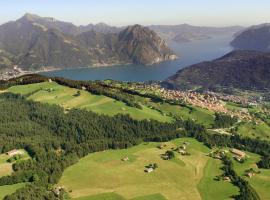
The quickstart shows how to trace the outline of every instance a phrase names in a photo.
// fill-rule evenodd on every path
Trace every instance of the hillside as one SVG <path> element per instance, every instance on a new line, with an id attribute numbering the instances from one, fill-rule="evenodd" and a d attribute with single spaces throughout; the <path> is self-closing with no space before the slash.
<path id="1" fill-rule="evenodd" d="M 270 24 L 260 24 L 262 25 L 253 26 L 247 29 L 236 35 L 236 36 L 232 42 L 231 43 L 232 46 L 236 49 L 252 50 L 265 51 L 270 51 Z"/>
<path id="2" fill-rule="evenodd" d="M 48 78 L 36 74 L 24 76 L 6 81 L 2 81 L 0 85 L 0 139 L 1 150 L 0 159 L 0 198 L 6 195 L 5 200 L 33 199 L 41 199 L 64 200 L 67 195 L 78 200 L 92 200 L 113 199 L 117 200 L 152 199 L 168 200 L 179 199 L 228 199 L 235 194 L 236 198 L 248 199 L 248 196 L 260 196 L 252 199 L 256 200 L 269 198 L 269 159 L 261 156 L 269 155 L 270 149 L 269 138 L 269 107 L 263 103 L 247 108 L 242 105 L 223 100 L 222 104 L 235 112 L 240 113 L 245 108 L 247 113 L 254 113 L 253 117 L 249 122 L 245 119 L 238 121 L 229 115 L 218 115 L 214 112 L 178 101 L 169 101 L 158 94 L 153 95 L 149 89 L 142 84 L 138 85 L 142 93 L 134 88 L 134 83 L 127 83 L 111 81 L 75 81 L 52 77 Z M 25 150 L 29 155 L 28 159 L 16 160 L 12 163 L 8 163 L 9 156 L 8 152 L 17 148 Z M 247 156 L 243 163 L 233 159 L 236 156 L 230 153 L 231 148 L 236 148 L 245 152 Z M 247 178 L 246 171 L 251 169 L 256 170 L 252 178 Z M 168 159 L 162 155 L 168 151 L 173 152 L 174 156 Z M 146 174 L 145 170 L 154 165 L 155 169 Z M 209 187 L 216 189 L 209 192 Z M 227 163 L 233 161 L 233 166 Z M 229 175 L 230 181 L 226 181 Z"/>
<path id="3" fill-rule="evenodd" d="M 110 27 L 104 24 L 93 25 L 86 27 L 79 27 L 67 22 L 62 22 L 52 18 L 44 18 L 36 15 L 27 14 L 15 21 L 9 22 L 0 26 L 0 49 L 12 55 L 13 62 L 9 64 L 9 68 L 16 64 L 26 70 L 37 70 L 48 67 L 67 68 L 100 65 L 107 65 L 119 63 L 128 63 L 151 64 L 175 58 L 173 53 L 162 39 L 157 34 L 145 27 L 137 25 L 128 27 L 120 32 L 113 30 L 110 31 Z"/>
<path id="4" fill-rule="evenodd" d="M 163 82 L 163 85 L 172 88 L 192 89 L 197 88 L 209 89 L 228 88 L 230 87 L 242 89 L 257 90 L 270 89 L 270 54 L 261 52 L 253 51 L 234 51 L 218 59 L 208 62 L 204 62 L 187 67 L 179 71 L 174 75 Z"/>

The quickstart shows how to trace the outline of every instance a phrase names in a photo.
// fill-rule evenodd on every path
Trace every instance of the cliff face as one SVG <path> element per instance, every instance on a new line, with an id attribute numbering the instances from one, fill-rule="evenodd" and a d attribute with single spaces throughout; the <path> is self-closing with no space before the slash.
<path id="1" fill-rule="evenodd" d="M 237 35 L 233 41 L 231 43 L 232 46 L 237 49 L 251 50 L 266 51 L 270 51 L 270 24 L 261 24 L 263 25 L 253 26 L 251 27 Z"/>
<path id="2" fill-rule="evenodd" d="M 12 55 L 13 64 L 18 65 L 26 69 L 36 70 L 47 66 L 66 67 L 77 67 L 97 65 L 102 65 L 120 63 L 128 63 L 151 64 L 161 62 L 167 60 L 174 59 L 175 57 L 164 41 L 154 32 L 145 27 L 138 25 L 131 26 L 119 32 L 112 31 L 104 24 L 98 25 L 99 28 L 103 28 L 101 33 L 94 30 L 92 25 L 91 30 L 82 32 L 82 27 L 77 27 L 71 23 L 58 21 L 52 18 L 43 18 L 36 15 L 27 14 L 17 21 L 6 23 L 0 27 L 0 49 Z"/>
<path id="3" fill-rule="evenodd" d="M 255 51 L 242 51 L 234 51 L 216 60 L 209 62 L 204 62 L 190 66 L 179 71 L 174 75 L 163 82 L 163 85 L 173 88 L 184 89 L 193 89 L 197 88 L 208 89 L 227 88 L 230 87 L 242 89 L 256 89 L 254 90 L 270 89 L 270 53 L 266 53 Z"/>

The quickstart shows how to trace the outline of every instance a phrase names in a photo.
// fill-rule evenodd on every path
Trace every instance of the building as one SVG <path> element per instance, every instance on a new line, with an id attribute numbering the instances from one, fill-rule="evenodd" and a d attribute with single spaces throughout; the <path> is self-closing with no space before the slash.
<path id="1" fill-rule="evenodd" d="M 246 157 L 246 153 L 237 149 L 234 149 L 234 148 L 230 150 L 231 152 L 232 153 L 237 156 L 241 158 L 245 158 Z"/>
<path id="2" fill-rule="evenodd" d="M 127 157 L 125 157 L 120 160 L 124 161 L 129 161 L 129 158 Z"/>
<path id="3" fill-rule="evenodd" d="M 8 156 L 22 155 L 25 153 L 21 150 L 15 149 L 13 150 L 12 150 L 6 153 Z"/>

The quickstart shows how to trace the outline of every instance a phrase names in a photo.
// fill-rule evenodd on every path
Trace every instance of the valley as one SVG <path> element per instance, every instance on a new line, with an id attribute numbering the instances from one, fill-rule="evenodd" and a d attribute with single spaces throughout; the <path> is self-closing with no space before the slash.
<path id="1" fill-rule="evenodd" d="M 133 124 L 142 123 L 149 127 L 145 129 L 124 128 L 124 132 L 120 127 L 113 130 L 112 135 L 119 143 L 112 143 L 113 150 L 107 148 L 103 140 L 94 139 L 101 145 L 99 150 L 90 150 L 71 159 L 73 164 L 66 166 L 62 176 L 57 179 L 51 191 L 56 195 L 64 194 L 64 198 L 71 198 L 77 200 L 93 200 L 110 199 L 114 200 L 157 199 L 230 199 L 235 195 L 240 195 L 238 185 L 227 180 L 224 174 L 222 157 L 211 157 L 211 152 L 225 151 L 227 156 L 233 161 L 234 169 L 239 177 L 247 181 L 262 199 L 269 198 L 267 179 L 270 179 L 269 170 L 258 167 L 261 151 L 250 146 L 244 148 L 247 155 L 244 163 L 236 161 L 230 149 L 224 143 L 218 144 L 215 137 L 237 139 L 250 141 L 245 143 L 259 142 L 256 147 L 269 141 L 269 126 L 263 115 L 268 112 L 267 102 L 256 101 L 257 105 L 249 105 L 249 98 L 216 95 L 214 99 L 221 101 L 226 111 L 220 110 L 221 115 L 217 115 L 217 110 L 208 106 L 208 108 L 196 103 L 197 93 L 183 93 L 185 98 L 177 99 L 166 96 L 166 89 L 156 90 L 157 86 L 107 80 L 91 82 L 66 80 L 61 78 L 49 78 L 38 75 L 27 75 L 17 79 L 11 80 L 2 85 L 2 104 L 6 102 L 5 98 L 10 98 L 12 105 L 17 101 L 25 102 L 17 105 L 18 109 L 23 106 L 37 106 L 34 110 L 27 109 L 31 117 L 20 125 L 27 124 L 32 127 L 40 127 L 40 131 L 50 135 L 46 139 L 39 135 L 33 136 L 48 143 L 68 131 L 62 125 L 67 123 L 76 125 L 71 129 L 75 132 L 79 131 L 82 136 L 92 129 L 91 126 L 101 126 L 95 130 L 102 129 L 103 123 L 98 124 L 90 121 L 100 118 L 99 120 L 107 119 L 124 121 L 136 120 Z M 121 137 L 127 137 L 126 133 L 121 136 L 126 130 L 131 134 L 134 130 L 151 138 L 142 140 L 138 137 L 134 142 L 130 139 L 123 141 Z M 56 160 L 69 155 L 67 147 L 55 144 Z M 17 184 L 9 186 L 1 186 L 0 190 L 8 194 L 22 186 Z M 245 108 L 245 116 L 239 122 L 227 113 L 238 113 L 234 115 L 239 119 L 239 111 Z M 175 156 L 172 160 L 163 160 L 163 154 L 171 150 Z M 158 167 L 149 173 L 145 172 L 146 166 L 154 163 Z M 251 178 L 246 177 L 246 171 L 252 168 L 257 173 Z M 69 117 L 82 120 L 74 122 L 63 122 Z M 2 129 L 7 131 L 10 124 L 3 121 Z M 198 127 L 193 130 L 193 123 L 202 124 L 205 130 Z M 59 125 L 54 128 L 44 124 L 61 122 Z M 213 192 L 208 192 L 209 185 L 216 188 Z M 63 144 L 70 145 L 66 139 L 61 138 Z M 205 144 L 207 140 L 213 140 L 211 146 Z M 119 114 L 127 114 L 132 118 L 121 116 Z M 33 178 L 27 179 L 29 187 Z M 50 133 L 50 129 L 55 130 L 58 134 Z M 62 121 L 57 120 L 64 113 Z M 20 172 L 14 171 L 12 177 Z M 240 147 L 238 141 L 234 146 Z M 158 126 L 166 126 L 159 130 Z M 45 112 L 37 111 L 43 108 Z M 87 117 L 89 115 L 96 116 L 91 118 Z M 51 115 L 47 111 L 56 113 Z M 25 116 L 20 113 L 19 118 Z M 25 135 L 26 142 L 29 136 Z M 203 132 L 207 137 L 201 135 Z M 156 137 L 157 133 L 162 135 Z M 20 166 L 17 160 L 16 165 Z M 199 93 L 198 98 L 202 98 Z M 150 126 L 152 122 L 155 126 Z M 70 134 L 69 138 L 74 138 Z M 85 115 L 84 119 L 81 115 Z"/>

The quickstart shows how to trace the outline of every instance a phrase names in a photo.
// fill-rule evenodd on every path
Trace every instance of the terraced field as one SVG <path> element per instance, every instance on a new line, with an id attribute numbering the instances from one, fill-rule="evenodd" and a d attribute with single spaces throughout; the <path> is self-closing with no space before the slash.
<path id="1" fill-rule="evenodd" d="M 130 107 L 125 104 L 124 103 L 105 96 L 99 95 L 94 95 L 86 91 L 80 90 L 80 95 L 76 95 L 79 90 L 60 85 L 54 82 L 42 82 L 44 83 L 31 84 L 27 85 L 15 86 L 8 89 L 7 92 L 18 93 L 27 96 L 27 98 L 36 101 L 52 104 L 57 104 L 65 108 L 65 109 L 76 108 L 84 109 L 102 114 L 110 115 L 111 116 L 117 114 L 128 114 L 132 117 L 139 120 L 147 119 L 151 119 L 160 121 L 165 122 L 169 122 L 173 120 L 173 119 L 167 116 L 163 116 L 160 112 L 142 105 L 143 109 L 139 109 L 132 107 Z"/>
<path id="2" fill-rule="evenodd" d="M 82 159 L 76 164 L 66 169 L 58 185 L 65 186 L 69 193 L 69 195 L 77 200 L 147 200 L 153 199 L 160 200 L 169 199 L 167 200 L 196 199 L 229 199 L 230 195 L 237 194 L 238 189 L 229 183 L 221 181 L 219 182 L 213 180 L 215 176 L 222 174 L 219 168 L 222 164 L 205 155 L 210 151 L 207 147 L 193 139 L 187 138 L 182 138 L 166 143 L 166 147 L 162 149 L 157 148 L 158 143 L 145 143 L 128 149 L 120 150 L 111 150 L 90 154 Z M 169 161 L 161 159 L 161 154 L 170 149 L 180 146 L 185 141 L 190 143 L 187 147 L 187 151 L 192 155 L 188 156 L 183 156 L 177 153 L 175 158 Z M 151 163 L 158 163 L 158 168 L 151 173 L 144 173 L 145 166 Z M 209 185 L 217 186 L 217 189 L 209 193 Z M 129 160 L 125 162 L 120 159 L 127 156 Z"/>

